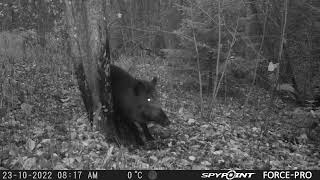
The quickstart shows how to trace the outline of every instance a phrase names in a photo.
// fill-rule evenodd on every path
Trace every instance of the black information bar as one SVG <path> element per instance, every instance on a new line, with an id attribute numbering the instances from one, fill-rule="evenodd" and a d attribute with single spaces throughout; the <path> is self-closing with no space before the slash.
<path id="1" fill-rule="evenodd" d="M 238 180 L 242 179 L 265 180 L 283 179 L 298 180 L 300 179 L 305 180 L 320 180 L 320 170 L 202 170 L 134 170 L 0 170 L 0 180 L 180 180 L 178 179 L 186 180 L 207 179 Z"/>

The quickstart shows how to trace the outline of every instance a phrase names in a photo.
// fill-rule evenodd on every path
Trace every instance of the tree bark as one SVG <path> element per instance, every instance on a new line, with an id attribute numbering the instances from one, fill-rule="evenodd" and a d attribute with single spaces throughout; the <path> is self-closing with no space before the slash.
<path id="1" fill-rule="evenodd" d="M 98 127 L 111 137 L 115 135 L 114 128 L 111 90 L 110 83 L 110 56 L 109 43 L 105 13 L 106 9 L 106 5 L 104 0 L 65 0 L 66 9 L 65 13 L 68 26 L 68 31 L 71 48 L 71 56 L 74 60 L 74 66 L 76 70 L 76 74 L 80 91 L 89 116 L 89 120 Z"/>
<path id="2" fill-rule="evenodd" d="M 38 24 L 37 28 L 39 36 L 39 43 L 42 48 L 44 48 L 46 44 L 46 38 L 45 40 L 46 31 L 47 27 L 46 29 L 47 13 L 48 15 L 47 9 L 47 5 L 46 1 L 40 0 L 37 1 L 38 11 Z"/>
<path id="3" fill-rule="evenodd" d="M 247 0 L 247 17 L 251 18 L 250 19 L 246 26 L 246 34 L 249 38 L 250 41 L 256 50 L 260 49 L 259 48 L 259 42 L 261 38 L 260 37 L 262 30 L 262 26 L 259 21 L 258 15 L 258 11 L 256 5 L 257 1 L 256 3 L 254 0 Z M 256 56 L 255 52 L 253 50 L 249 50 L 249 48 L 246 52 L 246 59 L 254 59 Z"/>

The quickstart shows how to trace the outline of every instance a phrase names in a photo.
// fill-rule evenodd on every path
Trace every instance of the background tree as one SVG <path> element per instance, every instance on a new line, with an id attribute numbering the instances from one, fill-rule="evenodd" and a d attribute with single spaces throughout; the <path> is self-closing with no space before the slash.
<path id="1" fill-rule="evenodd" d="M 233 86 L 246 81 L 248 82 L 253 81 L 268 89 L 273 86 L 274 78 L 267 71 L 268 62 L 278 63 L 279 52 L 283 58 L 280 64 L 280 71 L 279 84 L 290 84 L 295 91 L 288 92 L 293 94 L 298 102 L 310 98 L 314 88 L 318 83 L 318 75 L 319 63 L 314 58 L 319 56 L 313 44 L 317 44 L 314 37 L 319 36 L 318 28 L 315 27 L 318 21 L 315 17 L 317 13 L 313 7 L 318 7 L 317 3 L 313 1 L 308 2 L 292 1 L 288 2 L 287 21 L 284 28 L 284 6 L 282 2 L 278 1 L 240 1 L 224 0 L 221 6 L 222 19 L 221 30 L 218 29 L 219 25 L 218 20 L 217 1 L 209 1 L 201 0 L 192 2 L 188 1 L 177 8 L 184 13 L 183 19 L 177 35 L 181 38 L 181 46 L 194 52 L 193 43 L 188 37 L 192 37 L 191 24 L 196 28 L 196 37 L 200 54 L 202 74 L 202 78 L 208 79 L 204 85 L 211 89 L 212 89 L 214 71 L 219 71 L 218 74 L 221 75 L 225 65 L 229 64 L 226 69 L 227 83 Z M 281 54 L 279 51 L 280 47 L 281 33 L 283 29 L 287 29 L 284 35 L 284 44 Z M 195 18 L 191 21 L 190 15 L 191 9 L 191 3 L 195 8 Z M 220 52 L 221 67 L 216 67 L 218 54 Z M 221 35 L 221 50 L 218 51 L 218 39 Z M 229 57 L 236 57 L 237 59 L 228 63 Z M 255 79 L 255 72 L 258 73 Z"/>

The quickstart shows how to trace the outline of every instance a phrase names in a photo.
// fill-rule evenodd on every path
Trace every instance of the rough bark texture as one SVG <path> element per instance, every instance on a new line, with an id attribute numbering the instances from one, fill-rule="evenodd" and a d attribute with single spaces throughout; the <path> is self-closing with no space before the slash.
<path id="1" fill-rule="evenodd" d="M 68 25 L 71 48 L 71 55 L 75 61 L 74 60 L 76 74 L 80 91 L 89 116 L 88 115 L 89 120 L 100 127 L 105 133 L 114 135 L 114 129 L 112 121 L 112 104 L 109 72 L 110 56 L 107 33 L 105 13 L 106 5 L 104 0 L 91 0 L 85 1 L 81 0 L 65 0 L 66 12 L 65 12 Z"/>
<path id="2" fill-rule="evenodd" d="M 115 140 L 122 144 L 131 144 L 135 142 L 132 131 L 129 124 L 122 120 L 114 117 L 110 77 L 110 54 L 109 39 L 105 14 L 106 16 L 106 1 L 102 0 L 65 0 L 66 8 L 66 18 L 68 23 L 71 48 L 71 55 L 75 60 L 74 65 L 80 91 L 88 114 L 88 118 L 91 124 L 96 124 L 99 128 L 106 136 L 109 139 Z"/>

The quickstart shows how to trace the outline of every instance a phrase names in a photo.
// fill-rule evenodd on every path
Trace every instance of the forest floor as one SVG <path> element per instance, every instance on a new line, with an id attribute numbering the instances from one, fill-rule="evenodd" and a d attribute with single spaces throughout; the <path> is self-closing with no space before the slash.
<path id="1" fill-rule="evenodd" d="M 310 137 L 318 137 L 320 129 L 316 126 L 311 129 L 309 124 L 314 122 L 310 113 L 301 108 L 293 107 L 279 101 L 270 104 L 270 96 L 267 91 L 257 88 L 253 89 L 252 97 L 245 106 L 237 97 L 223 97 L 209 107 L 209 96 L 204 96 L 204 115 L 200 116 L 200 100 L 197 86 L 187 85 L 187 81 L 191 73 L 177 73 L 175 61 L 150 58 L 135 60 L 134 65 L 129 72 L 140 78 L 149 79 L 153 76 L 159 76 L 159 89 L 162 105 L 172 123 L 169 127 L 164 128 L 152 124 L 150 128 L 156 138 L 153 144 L 159 143 L 159 148 L 150 149 L 142 147 L 136 148 L 121 146 L 115 143 L 107 142 L 102 134 L 96 131 L 92 131 L 87 120 L 75 79 L 67 66 L 46 65 L 22 62 L 3 63 L 1 73 L 3 86 L 3 91 L 1 99 L 0 120 L 0 170 L 9 169 L 172 169 L 251 169 L 320 169 L 320 162 L 319 139 Z M 243 96 L 247 92 L 246 88 L 238 87 L 235 92 Z M 163 132 L 170 134 L 165 140 L 160 137 Z"/>

